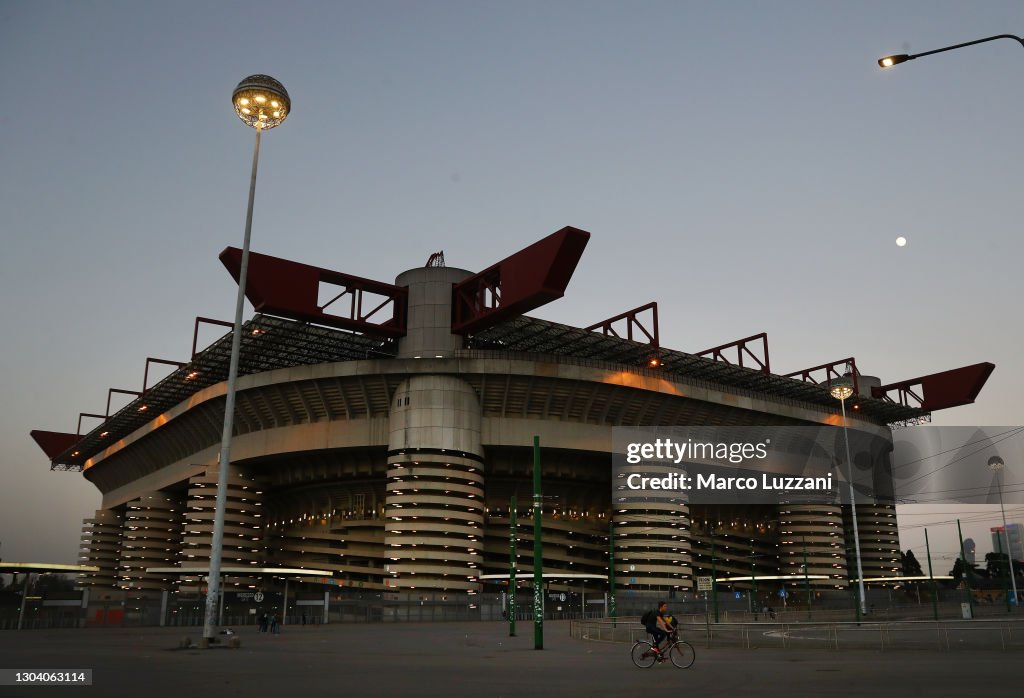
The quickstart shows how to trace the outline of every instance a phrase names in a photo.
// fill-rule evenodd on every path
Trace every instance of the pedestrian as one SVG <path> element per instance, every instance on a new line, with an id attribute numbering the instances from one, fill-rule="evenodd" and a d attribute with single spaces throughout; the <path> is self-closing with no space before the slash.
<path id="1" fill-rule="evenodd" d="M 271 614 L 270 619 L 270 630 L 271 634 L 280 634 L 279 626 L 276 614 Z"/>
<path id="2" fill-rule="evenodd" d="M 267 612 L 263 612 L 259 619 L 258 627 L 260 632 L 266 633 L 268 629 L 268 617 L 266 613 Z"/>

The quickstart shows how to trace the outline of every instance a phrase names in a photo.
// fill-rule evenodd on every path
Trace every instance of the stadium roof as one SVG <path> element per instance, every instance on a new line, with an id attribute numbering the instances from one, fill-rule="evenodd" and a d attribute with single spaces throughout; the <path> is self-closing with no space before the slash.
<path id="1" fill-rule="evenodd" d="M 584 328 L 529 317 L 525 314 L 563 295 L 591 234 L 569 225 L 452 287 L 452 333 L 465 336 L 468 350 L 524 353 L 524 358 L 565 357 L 620 370 L 641 371 L 782 400 L 791 400 L 837 413 L 839 405 L 826 388 L 835 380 L 851 375 L 857 397 L 853 405 L 860 417 L 886 425 L 926 422 L 932 411 L 972 403 L 995 367 L 988 362 L 881 386 L 858 384 L 862 378 L 852 357 L 785 375 L 773 374 L 769 368 L 767 335 L 762 334 L 692 354 L 659 346 L 656 302 Z M 252 252 L 244 293 L 258 313 L 242 327 L 239 376 L 295 366 L 397 356 L 397 340 L 407 333 L 407 288 Z M 230 331 L 201 352 L 194 345 L 192 360 L 186 364 L 155 359 L 149 361 L 174 365 L 174 372 L 149 388 L 144 377 L 142 392 L 110 389 L 106 414 L 80 415 L 78 434 L 33 430 L 32 436 L 50 459 L 52 469 L 80 470 L 87 460 L 203 389 L 227 380 L 231 346 Z M 240 277 L 241 250 L 229 247 L 220 254 L 221 261 L 236 280 Z M 136 395 L 130 404 L 110 416 L 110 392 Z M 98 427 L 81 437 L 81 416 L 104 419 Z M 337 294 L 325 303 L 319 294 L 326 283 Z M 653 318 L 646 325 L 639 317 L 649 311 Z M 197 323 L 229 324 L 197 317 Z M 625 323 L 624 333 L 613 327 Z"/>
<path id="2" fill-rule="evenodd" d="M 239 376 L 295 366 L 375 358 L 392 358 L 396 352 L 396 342 L 312 324 L 260 314 L 243 324 Z M 67 448 L 50 458 L 53 469 L 80 470 L 84 462 L 201 390 L 227 379 L 230 355 L 231 333 L 227 333 L 146 391 Z M 648 371 L 647 362 L 651 352 L 651 345 L 536 318 L 522 316 L 484 330 L 471 338 L 469 345 L 476 350 L 496 349 L 540 356 L 563 356 Z M 822 386 L 660 347 L 660 373 L 670 377 L 674 375 L 705 382 L 836 409 L 837 403 Z M 860 415 L 884 423 L 918 419 L 929 414 L 923 410 L 877 399 L 859 398 Z"/>

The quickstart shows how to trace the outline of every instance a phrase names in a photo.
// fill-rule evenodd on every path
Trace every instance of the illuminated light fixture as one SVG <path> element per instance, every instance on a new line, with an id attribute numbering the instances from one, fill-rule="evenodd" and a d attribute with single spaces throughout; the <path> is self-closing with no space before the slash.
<path id="1" fill-rule="evenodd" d="M 848 374 L 831 382 L 829 390 L 831 395 L 838 400 L 843 401 L 853 395 L 853 381 L 851 376 Z"/>
<path id="2" fill-rule="evenodd" d="M 109 435 L 109 431 L 105 431 L 100 433 L 100 438 L 103 438 Z"/>
<path id="3" fill-rule="evenodd" d="M 1017 41 L 1024 47 L 1024 40 L 1020 37 L 1010 34 L 1001 34 L 988 37 L 915 54 L 899 54 L 886 56 L 878 60 L 878 65 L 882 68 L 888 68 L 907 61 L 926 56 L 1000 39 L 1011 39 Z"/>
<path id="4" fill-rule="evenodd" d="M 78 456 L 80 453 L 80 451 L 75 451 L 71 454 L 73 458 L 74 457 Z"/>
<path id="5" fill-rule="evenodd" d="M 841 402 L 843 422 L 843 432 L 849 477 L 850 501 L 858 579 L 858 620 L 866 612 L 865 593 L 864 589 L 862 561 L 857 518 L 853 465 L 850 453 L 845 402 L 854 392 L 852 375 L 848 373 L 830 383 L 830 394 Z"/>
<path id="6" fill-rule="evenodd" d="M 147 405 L 142 405 L 138 408 L 138 412 L 144 412 L 149 409 Z"/>
<path id="7" fill-rule="evenodd" d="M 192 371 L 186 375 L 185 379 L 188 380 L 192 380 L 196 378 L 199 374 L 201 372 L 197 371 Z"/>
<path id="8" fill-rule="evenodd" d="M 291 107 L 290 97 L 282 84 L 270 76 L 257 74 L 247 77 L 238 84 L 232 95 L 232 101 L 239 118 L 250 127 L 266 130 L 280 125 L 286 119 Z M 266 109 L 268 101 L 270 109 Z"/>
<path id="9" fill-rule="evenodd" d="M 224 416 L 216 481 L 217 485 L 212 536 L 209 555 L 208 590 L 206 596 L 203 629 L 203 638 L 212 643 L 216 638 L 218 621 L 218 602 L 221 597 L 221 576 L 229 468 L 242 329 L 242 317 L 248 268 L 254 198 L 262 132 L 280 125 L 289 114 L 291 103 L 287 92 L 279 81 L 267 75 L 257 74 L 246 77 L 234 89 L 231 99 L 236 114 L 246 125 L 256 129 L 245 229 L 239 273 L 225 401 Z M 262 106 L 269 98 L 280 103 L 275 116 L 269 117 Z M 255 113 L 247 106 L 256 101 Z M 254 336 L 263 332 L 255 327 L 252 332 Z"/>
<path id="10" fill-rule="evenodd" d="M 909 55 L 905 54 L 898 54 L 884 57 L 878 60 L 878 65 L 883 68 L 888 68 L 911 59 Z"/>

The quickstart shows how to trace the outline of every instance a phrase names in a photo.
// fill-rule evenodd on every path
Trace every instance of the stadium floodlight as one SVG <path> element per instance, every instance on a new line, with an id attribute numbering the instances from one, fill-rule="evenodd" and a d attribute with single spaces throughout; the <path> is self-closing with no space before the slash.
<path id="1" fill-rule="evenodd" d="M 854 482 L 854 473 L 850 450 L 847 426 L 847 417 L 845 409 L 845 400 L 851 397 L 854 392 L 854 385 L 852 375 L 847 374 L 830 382 L 830 394 L 840 402 L 842 408 L 843 430 L 849 479 L 851 514 L 852 519 L 858 582 L 858 609 L 861 616 L 866 612 L 865 595 L 860 544 L 856 508 Z"/>
<path id="2" fill-rule="evenodd" d="M 241 331 L 248 263 L 255 189 L 262 131 L 281 125 L 290 113 L 291 100 L 283 85 L 271 76 L 256 74 L 243 79 L 232 93 L 232 102 L 237 115 L 247 125 L 255 129 L 256 133 L 237 293 L 225 403 L 225 409 L 219 462 L 214 523 L 211 545 L 203 634 L 204 639 L 212 643 L 217 633 L 219 601 L 221 594 L 221 568 L 231 441 L 240 350 Z"/>
<path id="3" fill-rule="evenodd" d="M 993 456 L 988 459 L 987 465 L 996 476 L 998 489 L 999 499 L 1002 516 L 1004 540 L 1006 544 L 1009 572 L 1013 593 L 1015 605 L 1019 606 L 1020 602 L 1015 581 L 1015 576 L 1013 566 L 1013 558 L 1009 538 L 1002 493 L 1002 480 L 1004 468 L 1004 461 L 998 456 Z"/>

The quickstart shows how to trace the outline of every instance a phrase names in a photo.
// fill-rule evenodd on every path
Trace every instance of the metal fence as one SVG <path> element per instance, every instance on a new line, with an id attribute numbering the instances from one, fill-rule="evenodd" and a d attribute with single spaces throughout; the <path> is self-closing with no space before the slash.
<path id="1" fill-rule="evenodd" d="M 887 650 L 905 649 L 976 650 L 1024 650 L 1024 619 L 975 619 L 958 621 L 840 622 L 760 622 L 680 623 L 680 636 L 690 642 L 708 647 L 803 649 L 864 649 Z M 573 638 L 592 641 L 630 643 L 648 638 L 646 631 L 640 624 L 638 616 L 615 619 L 579 620 L 570 622 L 570 634 Z"/>

